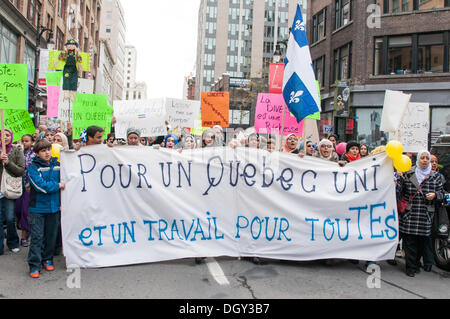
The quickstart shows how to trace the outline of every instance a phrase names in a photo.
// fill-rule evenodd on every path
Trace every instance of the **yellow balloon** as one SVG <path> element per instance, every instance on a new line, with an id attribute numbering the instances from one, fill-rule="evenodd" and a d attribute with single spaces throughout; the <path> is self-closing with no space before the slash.
<path id="1" fill-rule="evenodd" d="M 388 143 L 386 147 L 386 152 L 390 158 L 395 159 L 401 156 L 403 152 L 403 145 L 398 141 L 392 141 Z"/>
<path id="2" fill-rule="evenodd" d="M 394 167 L 399 171 L 404 173 L 409 171 L 410 170 L 412 166 L 412 162 L 410 158 L 409 157 L 405 155 L 401 155 L 401 156 L 395 159 L 394 160 Z"/>
<path id="3" fill-rule="evenodd" d="M 54 143 L 56 144 L 52 144 L 51 155 L 52 157 L 56 157 L 58 160 L 59 163 L 60 161 L 60 152 L 63 147 L 59 144 L 58 144 Z"/>

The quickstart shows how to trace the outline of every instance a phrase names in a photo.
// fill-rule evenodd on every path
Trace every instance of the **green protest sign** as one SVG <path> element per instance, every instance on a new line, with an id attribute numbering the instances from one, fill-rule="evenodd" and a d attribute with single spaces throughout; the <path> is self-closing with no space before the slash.
<path id="1" fill-rule="evenodd" d="M 46 85 L 49 86 L 60 86 L 62 79 L 62 71 L 58 71 L 60 72 L 47 72 L 46 75 Z"/>
<path id="2" fill-rule="evenodd" d="M 99 126 L 105 130 L 104 137 L 110 132 L 113 113 L 113 107 L 108 104 L 108 96 L 101 94 L 77 94 L 76 99 L 73 104 L 72 114 L 73 118 L 73 135 L 75 138 L 79 136 L 83 130 L 93 125 Z"/>
<path id="3" fill-rule="evenodd" d="M 26 64 L 0 64 L 0 109 L 28 110 L 28 69 Z"/>
<path id="4" fill-rule="evenodd" d="M 4 110 L 4 123 L 6 129 L 10 129 L 13 133 L 13 142 L 20 140 L 24 135 L 29 134 L 34 134 L 36 130 L 33 122 L 28 111 L 18 110 Z"/>

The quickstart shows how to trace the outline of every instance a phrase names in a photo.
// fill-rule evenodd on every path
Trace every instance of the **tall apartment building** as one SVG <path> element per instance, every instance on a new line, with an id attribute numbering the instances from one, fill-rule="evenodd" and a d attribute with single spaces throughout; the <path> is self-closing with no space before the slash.
<path id="1" fill-rule="evenodd" d="M 127 100 L 143 100 L 147 99 L 147 86 L 145 82 L 136 82 L 137 57 L 137 51 L 135 47 L 131 45 L 125 45 L 125 56 L 124 79 L 124 94 L 122 99 Z"/>
<path id="2" fill-rule="evenodd" d="M 82 51 L 91 53 L 91 72 L 82 74 L 81 77 L 96 79 L 96 71 L 98 64 L 99 42 L 99 22 L 102 4 L 102 0 L 0 0 L 0 63 L 23 63 L 28 65 L 29 75 L 29 88 L 30 106 L 32 106 L 33 87 L 35 64 L 38 15 L 40 13 L 40 25 L 52 30 L 55 43 L 55 50 L 62 50 L 66 41 L 73 38 L 77 40 Z M 41 47 L 46 48 L 49 32 L 44 32 L 41 41 Z"/>
<path id="3" fill-rule="evenodd" d="M 302 11 L 306 16 L 306 0 L 202 0 L 200 5 L 198 19 L 198 34 L 196 72 L 196 99 L 199 99 L 201 91 L 210 91 L 211 85 L 225 73 L 234 78 L 261 78 L 267 70 L 267 66 L 272 60 L 277 43 L 288 39 L 291 25 L 295 15 L 296 7 L 298 3 L 302 6 Z"/>
<path id="4" fill-rule="evenodd" d="M 121 100 L 124 94 L 124 78 L 125 56 L 126 30 L 126 25 L 124 17 L 124 11 L 120 0 L 103 0 L 101 20 L 101 30 L 100 35 L 101 39 L 108 42 L 112 58 L 115 62 L 112 70 L 111 71 L 113 84 L 112 93 L 112 100 Z"/>
<path id="5" fill-rule="evenodd" d="M 307 29 L 316 77 L 320 81 L 322 102 L 322 120 L 344 139 L 357 139 L 374 147 L 385 141 L 388 137 L 380 130 L 382 109 L 386 89 L 403 91 L 412 95 L 412 102 L 429 102 L 431 107 L 430 140 L 432 144 L 438 135 L 450 132 L 450 0 L 309 0 Z M 337 117 L 335 110 L 335 94 L 338 82 L 346 82 L 350 89 L 350 111 L 348 117 Z"/>

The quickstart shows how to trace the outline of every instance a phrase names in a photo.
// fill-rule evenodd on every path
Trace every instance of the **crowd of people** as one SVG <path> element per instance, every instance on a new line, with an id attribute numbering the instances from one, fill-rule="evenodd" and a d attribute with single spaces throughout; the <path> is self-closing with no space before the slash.
<path id="1" fill-rule="evenodd" d="M 17 143 L 13 143 L 13 132 L 7 129 L 2 132 L 6 151 L 1 156 L 0 180 L 5 170 L 13 177 L 22 178 L 23 195 L 17 199 L 10 199 L 0 193 L 1 221 L 5 222 L 6 246 L 14 253 L 20 252 L 20 246 L 29 247 L 28 260 L 31 277 L 38 278 L 42 268 L 48 271 L 54 270 L 53 257 L 62 253 L 60 218 L 60 192 L 66 188 L 60 177 L 60 164 L 55 157 L 51 156 L 52 144 L 59 144 L 62 150 L 78 149 L 92 145 L 105 144 L 110 147 L 121 145 L 173 149 L 180 152 L 184 150 L 228 146 L 232 148 L 245 147 L 263 149 L 271 153 L 279 151 L 292 154 L 301 158 L 308 156 L 337 163 L 342 166 L 346 164 L 385 150 L 383 146 L 370 150 L 369 146 L 355 141 L 341 142 L 336 134 L 332 134 L 317 143 L 299 138 L 294 134 L 286 135 L 281 144 L 276 136 L 261 135 L 253 131 L 240 131 L 227 140 L 223 130 L 220 126 L 206 129 L 201 136 L 192 135 L 182 130 L 171 130 L 169 126 L 167 136 L 143 137 L 138 129 L 131 128 L 127 130 L 126 139 L 116 139 L 113 130 L 104 141 L 104 131 L 101 127 L 91 126 L 78 137 L 73 137 L 70 122 L 65 133 L 60 129 L 51 129 L 41 124 L 33 135 L 25 135 Z M 425 150 L 415 154 L 408 154 L 416 164 L 409 172 L 402 174 L 397 171 L 394 178 L 397 186 L 397 201 L 403 200 L 407 202 L 407 210 L 403 213 L 399 213 L 400 235 L 401 244 L 396 255 L 405 257 L 407 275 L 412 277 L 419 273 L 421 267 L 426 271 L 431 271 L 434 261 L 432 250 L 433 215 L 439 205 L 443 205 L 445 196 L 444 177 L 438 171 L 437 158 Z M 4 254 L 4 232 L 0 231 L 0 255 Z M 251 260 L 258 264 L 262 261 L 256 257 Z M 396 266 L 396 261 L 392 259 L 389 263 Z M 200 263 L 202 259 L 197 257 L 196 262 Z M 20 239 L 16 229 L 21 231 Z"/>

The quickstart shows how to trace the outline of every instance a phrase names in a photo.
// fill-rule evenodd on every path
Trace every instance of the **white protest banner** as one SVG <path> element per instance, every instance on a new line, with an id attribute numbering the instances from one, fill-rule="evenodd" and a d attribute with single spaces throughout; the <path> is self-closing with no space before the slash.
<path id="1" fill-rule="evenodd" d="M 65 122 L 72 122 L 72 103 L 69 99 L 64 97 L 64 92 L 62 89 L 62 81 L 61 86 L 59 97 L 58 112 L 58 120 Z M 94 80 L 79 78 L 78 81 L 78 86 L 77 93 L 82 94 L 94 94 Z"/>
<path id="2" fill-rule="evenodd" d="M 126 139 L 126 133 L 129 128 L 139 129 L 141 133 L 141 137 L 162 136 L 167 134 L 167 128 L 165 124 L 166 113 L 165 108 L 164 99 L 153 99 L 151 100 L 119 100 L 113 101 L 114 113 L 115 118 L 116 118 L 115 131 L 116 138 Z"/>
<path id="3" fill-rule="evenodd" d="M 430 120 L 429 103 L 409 103 L 408 109 L 406 111 L 400 126 L 400 137 L 399 141 L 402 143 L 404 152 L 409 152 L 416 153 L 422 150 L 428 150 L 428 136 L 430 124 Z"/>
<path id="4" fill-rule="evenodd" d="M 405 113 L 411 98 L 411 95 L 405 94 L 400 91 L 396 91 L 386 90 L 384 103 L 383 108 L 380 130 L 386 132 L 397 132 L 400 126 L 403 117 Z"/>
<path id="5" fill-rule="evenodd" d="M 337 258 L 378 261 L 393 259 L 398 243 L 398 223 L 392 160 L 384 153 L 356 161 L 341 167 L 336 163 L 314 158 L 302 158 L 284 153 L 271 153 L 257 149 L 214 148 L 201 150 L 186 150 L 181 154 L 175 151 L 126 146 L 110 148 L 100 145 L 81 148 L 79 152 L 62 152 L 62 179 L 67 185 L 62 194 L 62 228 L 64 251 L 67 265 L 76 265 L 84 268 L 136 264 L 194 257 L 243 256 L 290 260 L 307 260 Z"/>
<path id="6" fill-rule="evenodd" d="M 194 128 L 197 124 L 197 120 L 200 113 L 201 103 L 200 101 L 188 100 L 184 100 L 169 98 L 165 98 L 166 112 L 166 119 L 171 127 L 183 127 Z"/>

